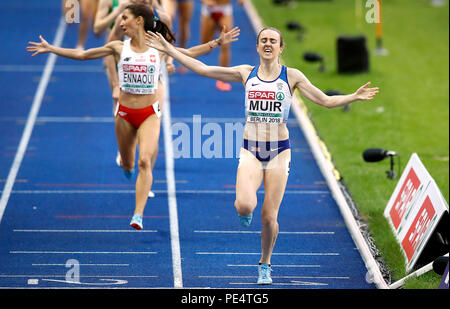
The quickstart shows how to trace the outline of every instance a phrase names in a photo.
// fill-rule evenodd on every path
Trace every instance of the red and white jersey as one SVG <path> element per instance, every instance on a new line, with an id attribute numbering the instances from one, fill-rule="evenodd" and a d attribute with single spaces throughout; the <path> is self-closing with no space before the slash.
<path id="1" fill-rule="evenodd" d="M 161 60 L 160 62 L 159 52 L 153 48 L 149 48 L 145 53 L 136 53 L 131 49 L 130 44 L 131 39 L 129 39 L 124 41 L 123 48 L 118 66 L 119 85 L 121 90 L 124 92 L 132 94 L 153 94 L 158 87 L 158 80 L 160 72 Z"/>

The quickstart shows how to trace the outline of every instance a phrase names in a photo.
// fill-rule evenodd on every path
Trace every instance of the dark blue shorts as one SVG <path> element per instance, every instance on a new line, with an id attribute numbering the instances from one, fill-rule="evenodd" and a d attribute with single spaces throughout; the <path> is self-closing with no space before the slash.
<path id="1" fill-rule="evenodd" d="M 244 139 L 243 142 L 243 148 L 249 151 L 261 162 L 268 162 L 274 158 L 280 153 L 285 150 L 290 149 L 290 140 L 288 139 L 280 141 L 265 142 L 259 141 L 255 141 Z"/>

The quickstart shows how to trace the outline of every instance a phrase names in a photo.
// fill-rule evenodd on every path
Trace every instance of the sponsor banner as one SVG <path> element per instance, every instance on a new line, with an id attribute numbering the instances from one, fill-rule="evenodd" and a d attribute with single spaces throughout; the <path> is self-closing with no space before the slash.
<path id="1" fill-rule="evenodd" d="M 392 227 L 397 238 L 400 233 L 410 218 L 410 214 L 414 203 L 429 183 L 432 178 L 420 160 L 417 154 L 413 153 L 398 183 L 385 209 L 384 215 L 388 220 Z"/>
<path id="2" fill-rule="evenodd" d="M 439 286 L 439 289 L 449 289 L 449 263 L 447 263 L 447 265 L 443 275 L 442 278 L 441 282 Z"/>
<path id="3" fill-rule="evenodd" d="M 448 212 L 448 206 L 437 185 L 420 160 L 417 154 L 413 154 L 410 159 L 385 209 L 384 215 L 388 220 L 395 235 L 402 249 L 406 262 L 406 271 L 409 272 L 417 262 L 427 243 L 445 212 Z"/>
<path id="4" fill-rule="evenodd" d="M 424 192 L 413 206 L 413 210 L 411 213 L 412 220 L 407 229 L 405 228 L 405 233 L 400 233 L 401 241 L 401 246 L 405 254 L 407 263 L 407 271 L 411 270 L 417 261 L 425 246 L 438 224 L 440 219 L 447 210 L 448 212 L 448 206 L 437 186 L 433 179 L 424 191 Z"/>

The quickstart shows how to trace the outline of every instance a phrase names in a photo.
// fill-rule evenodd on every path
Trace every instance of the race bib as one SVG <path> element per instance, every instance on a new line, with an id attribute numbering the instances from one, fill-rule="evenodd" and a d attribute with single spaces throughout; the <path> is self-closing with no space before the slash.
<path id="1" fill-rule="evenodd" d="M 282 102 L 285 96 L 283 92 L 265 91 L 249 91 L 247 99 L 247 117 L 246 121 L 256 123 L 265 123 L 269 124 L 271 123 L 280 124 L 283 122 L 284 108 Z"/>
<path id="2" fill-rule="evenodd" d="M 123 79 L 122 90 L 128 93 L 137 94 L 147 94 L 154 93 L 155 83 L 158 80 L 155 77 L 156 70 L 154 65 L 139 65 L 123 64 Z"/>

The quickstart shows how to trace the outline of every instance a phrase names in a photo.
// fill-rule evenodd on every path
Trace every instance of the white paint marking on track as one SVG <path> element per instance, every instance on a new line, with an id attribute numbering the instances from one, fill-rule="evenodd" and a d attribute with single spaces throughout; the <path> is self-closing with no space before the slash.
<path id="1" fill-rule="evenodd" d="M 30 139 L 41 104 L 55 64 L 57 57 L 55 54 L 50 54 L 47 59 L 47 61 L 36 92 L 33 101 L 26 123 L 14 160 L 9 172 L 0 200 L 0 223 L 1 221 L 6 207 L 20 167 Z M 66 28 L 66 23 L 63 17 L 61 17 L 57 30 L 53 45 L 60 46 L 63 40 Z"/>
<path id="2" fill-rule="evenodd" d="M 42 274 L 44 275 L 37 274 L 39 275 L 33 274 L 22 274 L 18 275 L 0 275 L 0 278 L 28 278 L 26 277 L 34 278 L 32 277 L 39 278 L 58 278 L 60 277 L 65 278 L 65 275 L 56 275 Z M 156 278 L 159 276 L 153 275 L 114 275 L 114 277 L 121 278 Z M 80 275 L 80 278 L 107 278 L 112 276 L 106 275 Z"/>
<path id="3" fill-rule="evenodd" d="M 277 255 L 298 256 L 337 256 L 340 254 L 338 253 L 310 253 L 306 252 L 302 253 L 300 252 L 286 253 L 275 253 L 275 252 L 271 254 L 273 255 Z M 242 252 L 196 252 L 197 255 L 259 255 L 262 253 L 258 252 L 246 253 Z"/>
<path id="4" fill-rule="evenodd" d="M 87 266 L 104 267 L 127 267 L 131 264 L 79 264 L 79 266 Z M 33 263 L 32 266 L 40 266 L 38 267 L 47 266 L 61 266 L 66 267 L 66 264 L 49 263 L 45 264 L 41 264 Z"/>
<path id="5" fill-rule="evenodd" d="M 347 280 L 351 278 L 349 277 L 342 277 L 322 276 L 316 276 L 318 277 L 312 276 L 270 276 L 275 279 L 277 278 L 280 279 L 330 279 Z M 217 276 L 206 275 L 204 276 L 197 276 L 200 278 L 255 278 L 258 276 L 240 276 L 236 275 L 236 276 L 231 275 Z"/>
<path id="6" fill-rule="evenodd" d="M 12 190 L 11 193 L 14 194 L 135 194 L 135 190 Z M 235 190 L 177 190 L 176 194 L 235 194 Z M 284 194 L 298 194 L 313 195 L 330 194 L 330 191 L 322 191 L 300 190 L 286 190 Z M 169 190 L 151 190 L 157 194 L 175 194 Z M 256 194 L 265 194 L 264 190 L 259 190 Z"/>
<path id="7" fill-rule="evenodd" d="M 169 207 L 170 229 L 170 234 L 172 254 L 172 258 L 174 282 L 174 288 L 183 288 L 181 261 L 181 253 L 179 235 L 178 213 L 177 208 L 176 191 L 174 169 L 174 163 L 173 146 L 171 124 L 170 102 L 169 89 L 169 81 L 167 72 L 165 70 L 165 66 L 162 66 L 165 90 L 164 107 L 164 111 L 162 116 L 164 139 L 165 157 L 167 189 Z"/>
<path id="8" fill-rule="evenodd" d="M 14 229 L 13 232 L 37 233 L 154 233 L 159 232 L 156 230 L 142 230 L 138 231 L 134 230 L 53 230 L 33 229 Z"/>
<path id="9" fill-rule="evenodd" d="M 258 231 L 247 231 L 233 230 L 235 231 L 227 230 L 194 230 L 195 233 L 201 233 L 222 234 L 259 234 L 262 232 Z M 284 231 L 280 231 L 279 234 L 298 235 L 333 235 L 336 233 L 332 232 L 319 232 L 309 231 L 311 232 L 304 231 L 290 232 Z"/>
<path id="10" fill-rule="evenodd" d="M 157 254 L 157 252 L 146 251 L 140 252 L 126 252 L 120 251 L 116 252 L 110 251 L 11 251 L 8 253 L 13 254 L 127 254 L 146 255 Z"/>
<path id="11" fill-rule="evenodd" d="M 322 266 L 318 265 L 274 265 L 271 267 L 278 268 L 319 268 Z M 253 264 L 229 264 L 226 266 L 231 267 L 256 267 L 259 265 Z"/>

